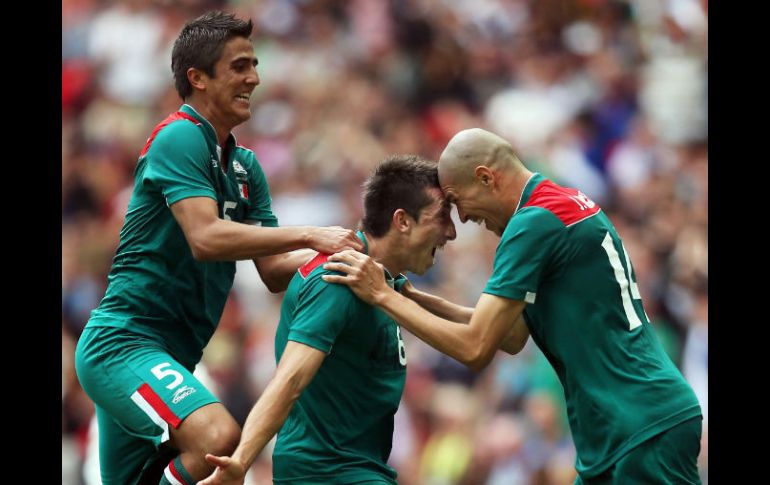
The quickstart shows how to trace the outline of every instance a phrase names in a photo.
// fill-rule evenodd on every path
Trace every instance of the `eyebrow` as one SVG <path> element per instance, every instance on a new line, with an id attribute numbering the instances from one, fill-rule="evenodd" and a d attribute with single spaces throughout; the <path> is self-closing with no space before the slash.
<path id="1" fill-rule="evenodd" d="M 239 56 L 231 61 L 231 65 L 235 65 L 246 62 L 251 62 L 254 66 L 258 65 L 258 59 L 255 57 L 243 56 Z"/>

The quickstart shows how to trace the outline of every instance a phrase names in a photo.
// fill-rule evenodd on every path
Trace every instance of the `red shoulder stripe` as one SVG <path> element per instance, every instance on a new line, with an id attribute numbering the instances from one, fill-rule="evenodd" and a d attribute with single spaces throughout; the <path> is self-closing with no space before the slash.
<path id="1" fill-rule="evenodd" d="M 540 183 L 533 191 L 528 201 L 522 208 L 532 206 L 537 207 L 541 207 L 551 212 L 559 218 L 566 227 L 581 221 L 597 213 L 600 209 L 599 205 L 594 202 L 581 192 L 575 189 L 562 187 L 550 181 L 546 180 Z"/>
<path id="2" fill-rule="evenodd" d="M 302 277 L 305 278 L 317 267 L 327 261 L 330 255 L 326 253 L 319 253 L 308 262 L 301 266 L 298 270 Z"/>
<path id="3" fill-rule="evenodd" d="M 192 116 L 180 111 L 178 111 L 168 116 L 168 117 L 155 127 L 140 154 L 140 157 L 145 155 L 157 135 L 164 127 L 173 122 L 181 119 L 185 119 L 191 121 L 197 125 L 200 124 L 197 119 Z"/>

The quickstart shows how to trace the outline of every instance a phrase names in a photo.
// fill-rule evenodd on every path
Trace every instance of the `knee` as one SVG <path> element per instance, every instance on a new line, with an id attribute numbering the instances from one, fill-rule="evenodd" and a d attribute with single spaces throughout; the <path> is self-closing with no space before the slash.
<path id="1" fill-rule="evenodd" d="M 241 430 L 237 423 L 232 418 L 213 423 L 209 427 L 199 443 L 201 448 L 204 453 L 209 453 L 220 456 L 225 455 L 230 456 L 235 450 L 240 440 Z"/>

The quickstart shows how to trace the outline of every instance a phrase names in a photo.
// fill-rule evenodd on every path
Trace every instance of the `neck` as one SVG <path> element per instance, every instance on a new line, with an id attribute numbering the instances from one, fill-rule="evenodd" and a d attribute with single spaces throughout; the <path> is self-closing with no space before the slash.
<path id="1" fill-rule="evenodd" d="M 368 233 L 364 232 L 368 245 L 368 253 L 371 258 L 385 267 L 392 277 L 394 277 L 403 271 L 403 267 L 399 262 L 399 258 L 393 241 L 386 236 L 382 238 L 376 238 Z"/>
<path id="2" fill-rule="evenodd" d="M 522 167 L 521 169 L 504 174 L 501 195 L 504 204 L 506 220 L 509 220 L 515 212 L 519 205 L 526 185 L 533 173 L 527 169 Z"/>
<path id="3" fill-rule="evenodd" d="M 184 102 L 191 106 L 213 126 L 217 139 L 218 146 L 224 147 L 230 135 L 233 126 L 220 118 L 213 104 L 204 100 L 200 100 L 189 98 Z"/>

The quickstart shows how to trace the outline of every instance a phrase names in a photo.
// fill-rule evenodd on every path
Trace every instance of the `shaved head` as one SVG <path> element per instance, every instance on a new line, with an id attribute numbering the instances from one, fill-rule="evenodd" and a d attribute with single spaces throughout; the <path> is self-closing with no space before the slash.
<path id="1" fill-rule="evenodd" d="M 479 128 L 473 128 L 458 132 L 449 142 L 440 157 L 438 166 L 439 176 L 442 186 L 450 181 L 454 183 L 463 185 L 473 180 L 475 173 L 475 168 L 482 165 L 498 170 L 506 171 L 523 166 L 515 154 L 511 145 L 501 137 L 490 132 Z"/>

